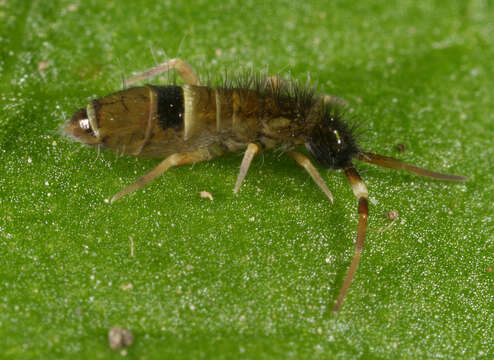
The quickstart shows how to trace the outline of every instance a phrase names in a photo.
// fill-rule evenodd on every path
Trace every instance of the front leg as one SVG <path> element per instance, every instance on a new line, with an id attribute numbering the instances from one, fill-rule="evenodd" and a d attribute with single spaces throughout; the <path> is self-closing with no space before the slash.
<path id="1" fill-rule="evenodd" d="M 307 171 L 314 181 L 320 188 L 329 199 L 333 202 L 334 198 L 316 167 L 312 163 L 309 158 L 302 154 L 295 151 L 291 151 L 287 153 L 301 166 Z"/>
<path id="2" fill-rule="evenodd" d="M 346 274 L 345 279 L 333 309 L 335 313 L 339 310 L 352 281 L 360 261 L 361 254 L 364 248 L 366 234 L 368 213 L 368 192 L 364 182 L 362 180 L 354 167 L 352 166 L 345 168 L 345 173 L 349 181 L 353 191 L 358 200 L 358 212 L 359 216 L 357 234 L 354 255 Z"/>

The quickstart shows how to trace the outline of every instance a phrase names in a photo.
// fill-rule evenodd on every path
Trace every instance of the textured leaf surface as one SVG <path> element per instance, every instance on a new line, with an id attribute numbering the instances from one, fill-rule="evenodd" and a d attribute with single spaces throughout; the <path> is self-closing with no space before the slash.
<path id="1" fill-rule="evenodd" d="M 108 358 L 121 356 L 107 346 L 107 333 L 114 325 L 130 329 L 136 338 L 126 357 L 140 359 L 265 358 L 302 359 L 331 358 L 491 358 L 494 352 L 493 273 L 494 262 L 493 191 L 494 125 L 492 1 L 479 1 L 303 2 L 281 1 L 199 1 L 192 3 L 177 1 L 4 1 L 0 1 L 0 351 L 0 358 Z M 84 148 L 60 135 L 62 121 L 89 100 L 120 89 L 122 78 L 168 58 L 183 57 L 204 77 L 228 69 L 260 69 L 305 81 L 308 73 L 320 92 L 341 96 L 350 103 L 350 114 L 365 130 L 360 140 L 365 148 L 439 171 L 467 175 L 470 181 L 460 184 L 430 180 L 361 163 L 355 164 L 369 187 L 371 200 L 368 240 L 360 268 L 339 315 L 330 312 L 351 257 L 356 229 L 356 201 L 341 172 L 322 173 L 336 199 L 332 206 L 308 176 L 288 158 L 269 153 L 256 159 L 238 196 L 232 193 L 241 155 L 234 155 L 205 163 L 173 169 L 150 186 L 112 205 L 104 201 L 158 163 Z M 385 232 L 378 232 L 390 224 L 385 213 L 397 209 L 400 218 Z M 199 197 L 202 190 L 212 193 L 214 201 Z M 406 152 L 398 152 L 396 144 L 405 144 Z"/>

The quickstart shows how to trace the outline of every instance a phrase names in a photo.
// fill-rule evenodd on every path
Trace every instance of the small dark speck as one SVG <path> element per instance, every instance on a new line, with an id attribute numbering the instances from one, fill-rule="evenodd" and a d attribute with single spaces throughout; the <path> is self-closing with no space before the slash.
<path id="1" fill-rule="evenodd" d="M 386 214 L 386 218 L 390 220 L 396 220 L 398 217 L 398 211 L 394 210 L 391 211 Z"/>
<path id="2" fill-rule="evenodd" d="M 397 144 L 396 146 L 398 150 L 398 151 L 403 152 L 407 151 L 406 150 L 406 146 L 403 144 Z"/>

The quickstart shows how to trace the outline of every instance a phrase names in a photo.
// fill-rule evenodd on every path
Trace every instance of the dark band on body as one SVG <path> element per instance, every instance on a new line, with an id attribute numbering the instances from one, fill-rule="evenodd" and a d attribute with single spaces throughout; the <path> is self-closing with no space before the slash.
<path id="1" fill-rule="evenodd" d="M 158 100 L 158 109 L 159 123 L 164 130 L 166 130 L 171 127 L 177 130 L 183 128 L 184 108 L 184 100 L 182 86 L 171 85 L 169 86 L 151 86 L 156 91 Z"/>

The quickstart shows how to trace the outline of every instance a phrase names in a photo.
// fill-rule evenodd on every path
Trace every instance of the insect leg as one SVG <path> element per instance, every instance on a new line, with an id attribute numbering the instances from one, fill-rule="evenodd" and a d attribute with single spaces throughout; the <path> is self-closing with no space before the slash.
<path id="1" fill-rule="evenodd" d="M 357 269 L 364 246 L 366 234 L 368 211 L 368 200 L 367 202 L 368 192 L 366 187 L 355 168 L 352 166 L 345 169 L 345 173 L 349 181 L 355 196 L 359 199 L 358 210 L 359 218 L 355 251 L 353 258 L 349 267 L 341 289 L 333 309 L 333 312 L 337 312 L 339 309 L 343 301 Z"/>
<path id="2" fill-rule="evenodd" d="M 357 159 L 384 167 L 400 170 L 406 170 L 413 173 L 423 176 L 442 180 L 455 181 L 465 181 L 468 179 L 466 177 L 457 175 L 445 174 L 440 173 L 431 171 L 426 169 L 407 164 L 399 160 L 394 158 L 376 154 L 368 152 L 363 152 L 357 155 Z"/>
<path id="3" fill-rule="evenodd" d="M 223 154 L 225 151 L 214 145 L 207 148 L 202 148 L 192 152 L 172 154 L 165 159 L 149 172 L 140 178 L 134 183 L 128 186 L 115 195 L 110 202 L 114 202 L 126 195 L 137 190 L 157 177 L 161 175 L 169 169 L 170 167 L 195 163 L 212 159 Z"/>
<path id="4" fill-rule="evenodd" d="M 234 189 L 234 193 L 238 192 L 249 168 L 253 158 L 259 151 L 260 150 L 260 146 L 258 144 L 254 143 L 249 143 L 246 150 L 241 164 L 240 169 Z"/>
<path id="5" fill-rule="evenodd" d="M 284 87 L 288 86 L 288 83 L 284 80 L 283 79 L 278 77 L 279 76 L 269 76 L 267 79 L 267 83 L 272 87 L 274 88 L 283 86 Z"/>
<path id="6" fill-rule="evenodd" d="M 348 101 L 342 98 L 334 96 L 328 95 L 323 95 L 322 98 L 325 104 L 326 103 L 327 103 L 338 106 L 346 106 L 349 104 Z"/>
<path id="7" fill-rule="evenodd" d="M 315 182 L 329 199 L 333 202 L 334 198 L 321 176 L 319 172 L 312 163 L 309 158 L 302 154 L 291 150 L 288 154 L 290 156 L 301 166 L 306 170 Z"/>
<path id="8" fill-rule="evenodd" d="M 186 62 L 178 58 L 174 58 L 167 61 L 149 69 L 145 70 L 130 78 L 126 80 L 126 85 L 130 85 L 140 81 L 152 78 L 170 70 L 175 69 L 179 75 L 187 84 L 192 85 L 200 85 L 199 79 L 194 72 L 191 66 Z"/>

